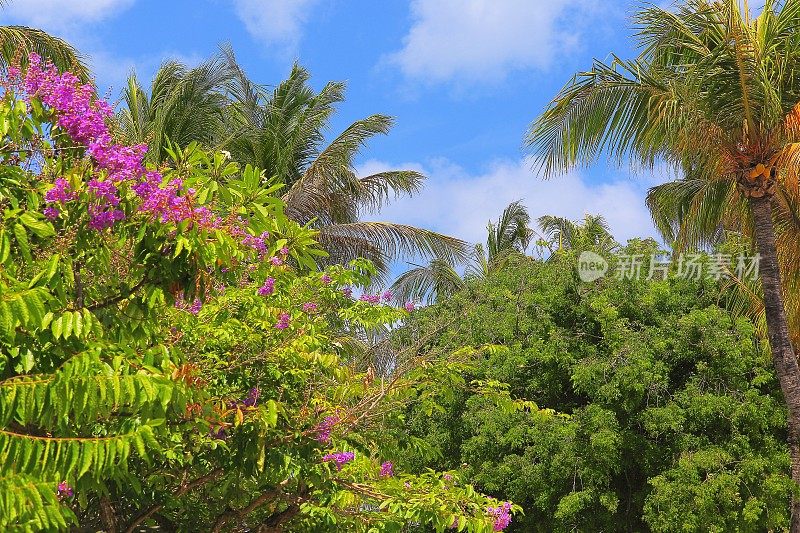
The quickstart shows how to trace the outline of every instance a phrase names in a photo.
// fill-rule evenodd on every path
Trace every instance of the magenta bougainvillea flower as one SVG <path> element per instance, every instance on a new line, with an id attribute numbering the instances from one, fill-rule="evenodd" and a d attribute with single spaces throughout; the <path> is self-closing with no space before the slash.
<path id="1" fill-rule="evenodd" d="M 330 461 L 334 461 L 336 465 L 337 471 L 341 469 L 344 465 L 350 462 L 354 459 L 355 455 L 353 452 L 336 452 L 325 455 L 322 460 L 325 462 Z"/>

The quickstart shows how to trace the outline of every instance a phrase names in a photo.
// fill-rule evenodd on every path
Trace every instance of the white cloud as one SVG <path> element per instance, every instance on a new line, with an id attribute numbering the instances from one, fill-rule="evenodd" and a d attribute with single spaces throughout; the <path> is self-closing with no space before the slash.
<path id="1" fill-rule="evenodd" d="M 572 16 L 578 8 L 587 13 L 595 2 L 591 0 L 413 0 L 411 4 L 413 23 L 401 50 L 387 57 L 389 62 L 395 64 L 409 77 L 437 82 L 455 79 L 469 81 L 489 81 L 501 79 L 509 70 L 529 68 L 547 68 L 557 56 L 575 48 L 579 39 L 579 26 Z"/>
<path id="2" fill-rule="evenodd" d="M 302 28 L 317 0 L 235 0 L 235 7 L 236 13 L 252 36 L 270 45 L 274 45 L 282 48 L 288 52 L 295 52 L 302 35 Z"/>
<path id="3" fill-rule="evenodd" d="M 131 6 L 135 0 L 12 0 L 2 13 L 6 17 L 13 21 L 37 27 L 62 30 L 79 23 L 96 22 L 118 14 L 123 10 Z"/>
<path id="4" fill-rule="evenodd" d="M 644 202 L 647 187 L 653 184 L 652 180 L 631 178 L 600 184 L 589 183 L 579 174 L 574 172 L 562 177 L 545 181 L 535 176 L 527 160 L 497 162 L 485 172 L 478 175 L 470 175 L 461 168 L 445 160 L 439 160 L 425 166 L 413 163 L 394 165 L 370 159 L 358 168 L 359 176 L 399 168 L 421 171 L 429 177 L 425 189 L 413 198 L 403 198 L 388 205 L 372 219 L 412 224 L 455 236 L 474 243 L 485 241 L 487 222 L 498 218 L 503 209 L 513 201 L 521 199 L 533 218 L 548 214 L 566 217 L 574 220 L 582 218 L 586 214 L 601 214 L 606 218 L 616 238 L 621 242 L 634 237 L 658 237 Z"/>

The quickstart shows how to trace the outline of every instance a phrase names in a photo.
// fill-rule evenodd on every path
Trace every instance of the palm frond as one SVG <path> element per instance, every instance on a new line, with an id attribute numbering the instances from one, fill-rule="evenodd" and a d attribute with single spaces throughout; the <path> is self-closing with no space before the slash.
<path id="1" fill-rule="evenodd" d="M 352 169 L 354 157 L 365 144 L 367 140 L 375 135 L 388 133 L 392 123 L 391 117 L 380 115 L 373 115 L 365 119 L 354 122 L 339 135 L 316 156 L 300 178 L 292 184 L 290 188 L 284 196 L 284 200 L 291 209 L 301 202 L 308 203 L 308 197 L 322 196 L 356 187 L 356 176 Z M 311 203 L 319 203 L 319 199 Z"/>
<path id="2" fill-rule="evenodd" d="M 462 262 L 467 258 L 469 251 L 468 244 L 459 239 L 431 231 L 407 225 L 384 222 L 374 222 L 360 221 L 343 224 L 335 224 L 319 228 L 321 240 L 333 237 L 348 237 L 363 240 L 380 252 L 385 261 L 391 261 L 404 256 L 417 256 L 441 259 L 451 264 Z"/>
<path id="3" fill-rule="evenodd" d="M 24 67 L 27 63 L 27 59 L 30 53 L 36 53 L 46 60 L 50 61 L 61 71 L 70 71 L 85 81 L 89 81 L 91 74 L 80 53 L 66 41 L 41 30 L 19 25 L 12 25 L 8 26 L 0 26 L 0 66 L 5 69 L 12 64 L 17 63 Z"/>
<path id="4" fill-rule="evenodd" d="M 735 189 L 735 183 L 725 180 L 710 181 L 705 179 L 686 179 L 665 183 L 651 188 L 646 197 L 646 203 L 651 213 L 655 225 L 666 242 L 670 243 L 676 251 L 694 248 L 704 248 L 718 243 L 724 236 L 724 229 L 741 230 L 734 221 L 737 213 L 746 212 L 747 207 Z"/>
<path id="5" fill-rule="evenodd" d="M 441 259 L 435 259 L 425 266 L 419 266 L 407 271 L 398 277 L 391 287 L 395 299 L 400 302 L 413 301 L 431 304 L 450 297 L 461 290 L 467 285 L 451 264 Z"/>
<path id="6" fill-rule="evenodd" d="M 528 247 L 532 234 L 530 227 L 530 215 L 520 200 L 510 203 L 504 210 L 496 224 L 490 222 L 487 227 L 488 233 L 487 245 L 488 249 L 488 259 L 490 263 L 497 257 L 508 251 L 513 250 L 523 252 Z"/>
<path id="7" fill-rule="evenodd" d="M 148 157 L 159 163 L 166 155 L 166 148 L 171 143 L 182 148 L 193 142 L 209 147 L 215 146 L 222 132 L 227 100 L 225 94 L 226 88 L 232 77 L 228 62 L 223 57 L 214 57 L 192 69 L 176 61 L 168 61 L 162 64 L 153 79 L 149 97 L 145 94 L 134 73 L 130 77 L 122 98 L 126 106 L 118 115 L 121 135 L 130 142 L 143 142 L 149 145 Z"/>

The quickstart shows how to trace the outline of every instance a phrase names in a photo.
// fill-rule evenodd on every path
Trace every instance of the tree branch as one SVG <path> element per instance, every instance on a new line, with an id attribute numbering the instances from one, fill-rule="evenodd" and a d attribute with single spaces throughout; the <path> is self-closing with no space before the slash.
<path id="1" fill-rule="evenodd" d="M 87 307 L 91 311 L 92 311 L 110 306 L 115 304 L 131 296 L 139 289 L 144 285 L 147 280 L 147 275 L 145 275 L 137 284 L 124 294 L 120 294 L 116 296 L 102 301 Z"/>
<path id="2" fill-rule="evenodd" d="M 279 496 L 283 487 L 289 482 L 289 478 L 280 483 L 275 488 L 263 493 L 252 501 L 245 507 L 239 510 L 230 510 L 220 515 L 215 522 L 211 533 L 218 533 L 228 521 L 235 518 L 240 519 L 244 517 L 266 502 Z"/>
<path id="3" fill-rule="evenodd" d="M 223 468 L 216 468 L 208 473 L 189 482 L 181 484 L 181 486 L 172 493 L 172 497 L 178 497 L 197 488 L 214 479 L 223 472 Z M 161 503 L 152 506 L 148 509 L 137 516 L 134 519 L 125 531 L 125 533 L 133 533 L 134 529 L 140 524 L 162 509 L 165 505 Z"/>

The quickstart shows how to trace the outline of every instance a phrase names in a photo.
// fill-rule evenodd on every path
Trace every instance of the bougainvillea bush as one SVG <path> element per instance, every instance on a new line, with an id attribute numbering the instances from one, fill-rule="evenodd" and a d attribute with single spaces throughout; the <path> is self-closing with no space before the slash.
<path id="1" fill-rule="evenodd" d="M 478 494 L 453 471 L 404 475 L 403 466 L 418 443 L 402 432 L 402 407 L 441 393 L 441 378 L 454 368 L 409 355 L 403 364 L 377 377 L 357 339 L 369 330 L 401 320 L 413 306 L 394 308 L 383 298 L 352 299 L 352 289 L 367 285 L 373 270 L 368 261 L 316 271 L 314 258 L 321 255 L 313 231 L 287 220 L 267 176 L 194 146 L 174 151 L 163 169 L 144 166 L 145 147 L 117 145 L 109 119 L 112 109 L 75 77 L 31 57 L 26 72 L 10 67 L 0 106 L 0 209 L 0 529 L 55 530 L 73 527 L 132 532 L 155 524 L 166 530 L 357 531 L 398 531 L 407 527 L 465 531 L 499 531 L 507 526 L 518 507 Z"/>

